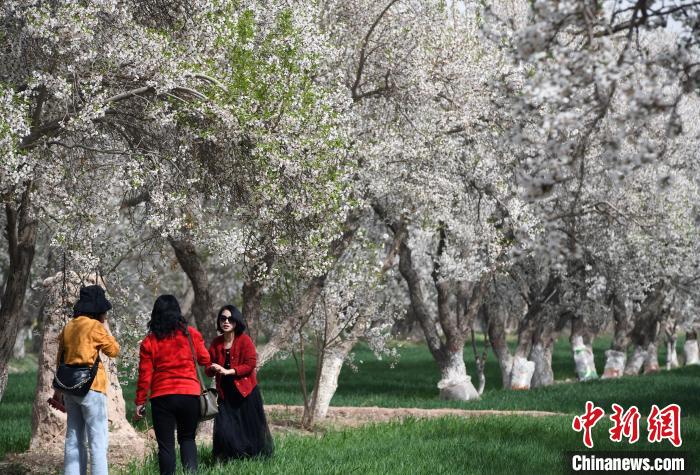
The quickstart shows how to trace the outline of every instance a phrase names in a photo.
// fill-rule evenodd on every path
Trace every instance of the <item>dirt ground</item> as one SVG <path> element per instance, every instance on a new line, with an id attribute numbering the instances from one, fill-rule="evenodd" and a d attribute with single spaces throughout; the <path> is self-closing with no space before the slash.
<path id="1" fill-rule="evenodd" d="M 446 416 L 475 417 L 518 415 L 540 417 L 560 415 L 556 413 L 541 411 L 507 411 L 485 410 L 397 408 L 363 407 L 331 407 L 326 420 L 313 431 L 303 430 L 299 423 L 303 410 L 303 406 L 265 405 L 271 430 L 275 434 L 314 435 L 327 430 L 361 426 L 367 424 L 400 420 L 407 417 L 418 418 L 433 418 Z M 55 474 L 60 472 L 63 460 L 62 446 L 44 447 L 41 452 L 32 452 L 8 455 L 5 461 L 0 462 L 0 471 L 3 475 L 36 474 Z M 127 447 L 110 447 L 110 464 L 125 466 L 134 455 Z M 200 424 L 197 439 L 198 443 L 211 443 L 213 420 Z M 155 448 L 155 442 L 152 429 L 143 434 L 148 440 L 147 444 Z"/>
<path id="2" fill-rule="evenodd" d="M 365 424 L 390 421 L 408 417 L 419 418 L 432 418 L 448 416 L 471 417 L 518 415 L 534 416 L 536 417 L 558 415 L 557 413 L 541 411 L 509 411 L 487 410 L 469 410 L 445 408 L 435 409 L 402 408 L 364 407 L 331 407 L 324 425 L 340 427 L 358 427 Z M 273 424 L 276 419 L 283 419 L 285 415 L 300 419 L 303 411 L 303 406 L 266 405 L 266 412 L 270 414 Z"/>

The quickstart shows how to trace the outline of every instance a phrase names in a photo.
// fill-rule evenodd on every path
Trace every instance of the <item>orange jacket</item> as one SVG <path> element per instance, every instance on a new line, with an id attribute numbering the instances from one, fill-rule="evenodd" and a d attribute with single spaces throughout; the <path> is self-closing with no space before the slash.
<path id="1" fill-rule="evenodd" d="M 120 349 L 119 345 L 113 336 L 109 334 L 107 330 L 101 322 L 86 316 L 78 316 L 69 321 L 59 335 L 59 347 L 57 357 L 57 366 L 60 361 L 61 353 L 65 352 L 63 361 L 67 364 L 92 365 L 97 357 L 99 351 L 110 357 L 116 357 L 119 353 Z M 107 376 L 101 360 L 95 378 L 90 389 L 107 394 Z"/>

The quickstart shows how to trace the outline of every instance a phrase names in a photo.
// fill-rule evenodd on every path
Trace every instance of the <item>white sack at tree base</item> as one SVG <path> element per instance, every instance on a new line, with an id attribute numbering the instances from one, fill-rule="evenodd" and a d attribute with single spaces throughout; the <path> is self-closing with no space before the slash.
<path id="1" fill-rule="evenodd" d="M 624 373 L 626 360 L 626 355 L 624 352 L 613 350 L 608 350 L 605 352 L 606 358 L 606 362 L 602 379 L 612 379 L 621 377 Z"/>
<path id="2" fill-rule="evenodd" d="M 479 395 L 478 392 L 471 382 L 471 377 L 467 376 L 462 377 L 454 377 L 450 379 L 444 379 L 438 382 L 437 386 L 440 390 L 440 398 L 444 400 L 456 400 L 465 401 L 479 399 Z"/>
<path id="3" fill-rule="evenodd" d="M 518 390 L 529 390 L 532 378 L 535 368 L 535 363 L 517 355 L 513 361 L 513 366 L 511 376 L 511 389 Z"/>
<path id="4" fill-rule="evenodd" d="M 576 370 L 579 381 L 585 381 L 597 379 L 598 375 L 595 366 L 594 357 L 592 349 L 590 346 L 584 344 L 582 336 L 578 335 L 573 338 L 572 343 Z"/>
<path id="5" fill-rule="evenodd" d="M 626 375 L 638 375 L 640 372 L 644 363 L 647 354 L 646 350 L 639 346 L 635 346 L 633 353 L 629 359 L 626 367 L 624 373 Z"/>
<path id="6" fill-rule="evenodd" d="M 669 370 L 680 367 L 679 366 L 676 344 L 676 340 L 675 338 L 667 343 L 666 364 L 666 369 Z"/>
<path id="7" fill-rule="evenodd" d="M 644 374 L 656 373 L 660 371 L 658 360 L 658 350 L 656 344 L 650 343 L 647 348 L 646 356 L 644 362 Z"/>
<path id="8" fill-rule="evenodd" d="M 685 365 L 700 365 L 700 353 L 697 340 L 693 339 L 694 340 L 688 340 L 684 343 Z"/>

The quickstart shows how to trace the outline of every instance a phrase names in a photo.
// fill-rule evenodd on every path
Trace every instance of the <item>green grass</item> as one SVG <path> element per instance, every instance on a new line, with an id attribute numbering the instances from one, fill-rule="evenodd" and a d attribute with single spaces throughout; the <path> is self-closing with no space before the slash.
<path id="1" fill-rule="evenodd" d="M 662 407 L 672 402 L 680 404 L 684 415 L 681 425 L 684 442 L 682 449 L 693 453 L 697 461 L 700 438 L 700 398 L 698 394 L 700 367 L 688 367 L 652 375 L 582 383 L 564 383 L 529 391 L 504 391 L 500 389 L 500 372 L 495 358 L 490 354 L 486 368 L 487 384 L 483 399 L 471 402 L 451 402 L 439 400 L 436 385 L 439 377 L 435 363 L 424 345 L 406 344 L 400 348 L 401 356 L 393 370 L 388 360 L 377 360 L 366 346 L 360 346 L 354 353 L 359 372 L 344 367 L 332 405 L 399 407 L 544 410 L 567 413 L 563 416 L 543 418 L 504 417 L 462 420 L 453 418 L 384 424 L 349 430 L 331 430 L 322 435 L 310 436 L 289 435 L 276 437 L 276 454 L 271 460 L 237 462 L 230 466 L 218 467 L 212 462 L 210 448 L 201 448 L 201 473 L 351 473 L 560 473 L 565 469 L 561 459 L 564 451 L 582 449 L 581 435 L 571 429 L 571 415 L 583 413 L 586 400 L 592 400 L 609 414 L 611 403 L 616 402 L 626 408 L 636 404 L 642 413 L 641 436 L 646 437 L 646 417 L 653 402 Z M 26 450 L 30 438 L 31 406 L 36 380 L 36 372 L 11 374 L 7 390 L 0 405 L 0 457 L 9 452 Z M 258 375 L 266 403 L 297 404 L 302 403 L 294 360 L 271 361 Z M 669 450 L 670 444 L 613 444 L 607 440 L 607 419 L 594 428 L 595 449 L 634 450 Z M 554 373 L 558 380 L 574 378 L 574 370 L 570 347 L 565 339 L 556 344 L 553 360 Z M 131 466 L 126 473 L 155 473 L 157 464 L 152 456 L 141 466 Z M 134 382 L 129 382 L 123 387 L 129 418 L 133 414 Z M 595 344 L 597 366 L 600 372 L 609 342 L 602 340 Z M 314 363 L 312 355 L 307 362 L 307 378 L 312 381 Z M 466 352 L 467 367 L 473 368 L 471 352 Z"/>
<path id="2" fill-rule="evenodd" d="M 8 384 L 0 406 L 0 460 L 4 459 L 6 453 L 24 451 L 28 448 L 31 432 L 32 407 L 37 376 L 35 371 L 22 373 L 10 374 Z"/>
<path id="3" fill-rule="evenodd" d="M 462 419 L 451 417 L 428 421 L 409 419 L 404 421 L 368 426 L 358 429 L 327 432 L 322 438 L 298 436 L 278 437 L 275 455 L 267 460 L 238 461 L 223 465 L 214 464 L 209 448 L 200 447 L 200 474 L 222 474 L 226 473 L 251 474 L 263 473 L 278 474 L 316 473 L 323 474 L 365 473 L 374 474 L 394 474 L 417 473 L 423 474 L 482 473 L 504 474 L 517 473 L 567 473 L 564 456 L 566 451 L 582 449 L 581 436 L 570 429 L 570 417 L 535 418 L 510 416 L 473 419 Z M 610 450 L 629 449 L 629 444 L 614 444 L 607 439 L 608 424 L 600 423 L 594 429 L 594 441 L 597 450 Z M 684 426 L 685 447 L 698 447 L 700 441 L 700 424 L 694 422 Z M 151 456 L 144 464 L 130 466 L 125 473 L 134 474 L 157 473 L 157 461 Z M 659 447 L 643 441 L 633 446 L 634 450 L 658 451 Z"/>

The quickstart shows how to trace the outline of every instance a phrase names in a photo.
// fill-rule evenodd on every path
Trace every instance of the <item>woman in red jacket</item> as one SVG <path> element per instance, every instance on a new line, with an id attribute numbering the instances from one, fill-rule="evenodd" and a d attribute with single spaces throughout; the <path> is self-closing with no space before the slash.
<path id="1" fill-rule="evenodd" d="M 146 400 L 150 392 L 150 396 L 153 424 L 158 446 L 158 459 L 161 474 L 174 474 L 176 469 L 175 442 L 174 434 L 176 427 L 182 465 L 185 470 L 195 472 L 197 468 L 197 450 L 195 442 L 195 435 L 199 418 L 199 397 L 201 391 L 195 367 L 193 354 L 188 337 L 189 332 L 196 355 L 197 362 L 202 366 L 210 366 L 210 357 L 200 333 L 194 328 L 188 326 L 182 315 L 177 299 L 171 295 L 161 295 L 156 300 L 148 326 L 150 331 L 141 343 L 140 352 L 139 373 L 136 395 L 136 412 L 139 417 L 143 416 Z"/>
<path id="2" fill-rule="evenodd" d="M 246 327 L 241 314 L 234 305 L 225 305 L 219 312 L 217 318 L 217 329 L 222 334 L 213 340 L 209 349 L 212 364 L 206 372 L 210 375 L 216 375 L 216 381 L 220 399 L 219 410 L 214 422 L 213 453 L 216 458 L 221 460 L 242 458 L 256 456 L 270 456 L 273 451 L 273 441 L 266 421 L 261 394 L 257 385 L 256 372 L 256 350 L 253 342 L 249 336 L 243 333 Z"/>

